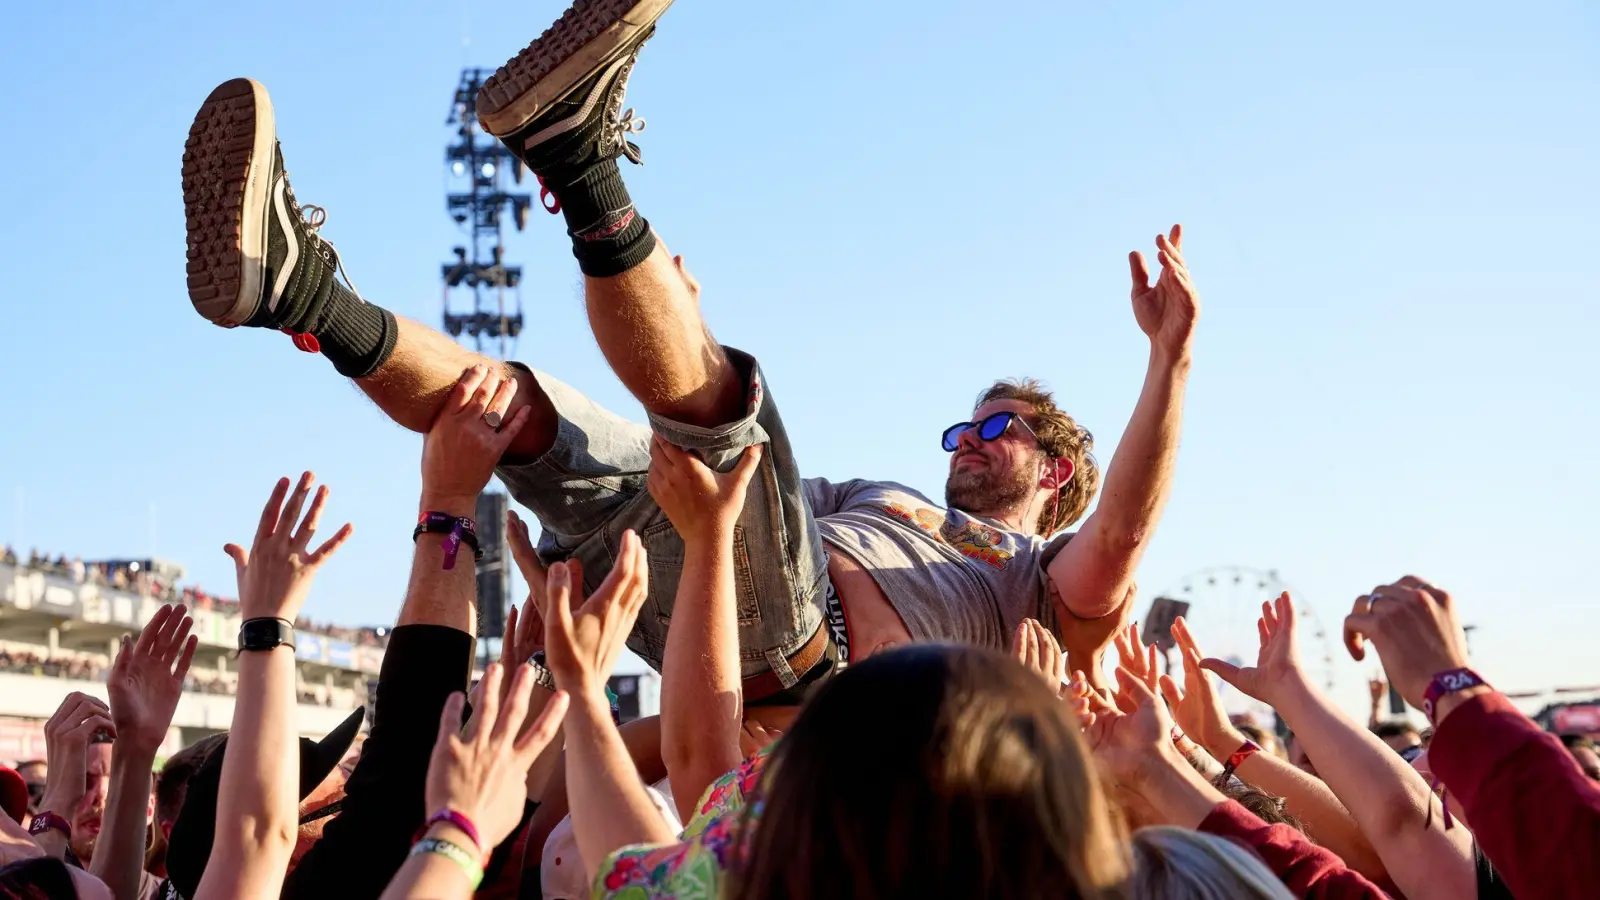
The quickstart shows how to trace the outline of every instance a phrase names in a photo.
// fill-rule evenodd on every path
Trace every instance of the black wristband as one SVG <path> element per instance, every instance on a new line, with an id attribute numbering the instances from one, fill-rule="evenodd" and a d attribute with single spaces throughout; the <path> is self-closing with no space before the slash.
<path id="1" fill-rule="evenodd" d="M 283 645 L 295 648 L 295 634 L 292 622 L 279 618 L 255 618 L 244 621 L 240 628 L 238 642 L 239 651 L 267 651 Z"/>

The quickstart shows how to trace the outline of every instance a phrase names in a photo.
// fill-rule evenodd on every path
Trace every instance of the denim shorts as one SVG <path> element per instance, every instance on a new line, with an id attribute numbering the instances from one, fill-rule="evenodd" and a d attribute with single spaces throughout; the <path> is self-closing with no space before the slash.
<path id="1" fill-rule="evenodd" d="M 781 418 L 752 355 L 724 348 L 745 383 L 747 406 L 744 417 L 717 428 L 700 428 L 651 415 L 649 426 L 628 421 L 602 408 L 570 386 L 546 374 L 529 370 L 555 409 L 558 420 L 555 444 L 534 461 L 503 465 L 496 471 L 514 498 L 532 511 L 542 525 L 538 549 L 545 562 L 577 558 L 582 564 L 586 591 L 594 591 L 613 566 L 625 530 L 637 532 L 649 556 L 649 595 L 626 645 L 659 672 L 684 558 L 683 542 L 645 487 L 652 430 L 674 445 L 697 452 L 714 470 L 729 471 L 747 446 L 767 444 L 734 532 L 735 577 L 742 678 L 749 679 L 771 670 L 786 689 L 800 679 L 787 662 L 818 633 L 825 616 L 827 573 L 825 549 L 804 496 L 800 475 Z"/>

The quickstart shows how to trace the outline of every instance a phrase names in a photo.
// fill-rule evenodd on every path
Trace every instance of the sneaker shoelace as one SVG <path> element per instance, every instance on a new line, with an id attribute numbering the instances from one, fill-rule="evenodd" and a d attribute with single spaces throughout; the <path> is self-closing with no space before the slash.
<path id="1" fill-rule="evenodd" d="M 288 172 L 284 170 L 283 174 L 287 203 L 300 219 L 308 237 L 324 260 L 333 263 L 337 273 L 361 303 L 366 302 L 343 266 L 341 257 L 332 241 L 318 233 L 328 219 L 327 209 L 315 204 L 301 204 L 295 196 Z M 285 333 L 291 336 L 296 347 L 302 351 L 314 353 L 320 351 L 320 345 L 316 337 L 308 332 L 302 333 L 284 328 Z"/>
<path id="2" fill-rule="evenodd" d="M 616 109 L 620 104 L 626 84 L 627 74 L 623 75 L 620 89 L 614 91 L 607 110 L 607 116 L 611 120 L 606 127 L 610 139 L 619 145 L 621 153 L 634 164 L 642 164 L 642 150 L 628 139 L 628 135 L 645 131 L 646 121 L 642 116 L 636 117 L 634 108 L 630 107 L 617 116 Z M 542 176 L 535 174 L 540 186 L 540 203 L 552 215 L 559 213 L 561 209 L 560 199 L 547 186 Z"/>

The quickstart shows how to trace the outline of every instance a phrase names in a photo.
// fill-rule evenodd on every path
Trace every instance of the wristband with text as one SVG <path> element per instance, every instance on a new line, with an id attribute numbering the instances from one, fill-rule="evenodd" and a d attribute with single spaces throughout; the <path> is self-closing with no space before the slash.
<path id="1" fill-rule="evenodd" d="M 420 840 L 433 825 L 442 823 L 451 825 L 459 830 L 468 837 L 481 854 L 485 855 L 489 852 L 483 845 L 477 828 L 474 822 L 464 814 L 446 807 L 431 815 L 423 824 L 416 834 Z"/>
<path id="2" fill-rule="evenodd" d="M 292 622 L 280 618 L 251 618 L 241 624 L 238 639 L 238 650 L 242 652 L 249 651 L 269 651 L 283 645 L 295 648 L 295 634 Z"/>
<path id="3" fill-rule="evenodd" d="M 1247 739 L 1240 747 L 1227 758 L 1224 765 L 1224 778 L 1231 778 L 1242 763 L 1261 749 L 1255 742 Z"/>
<path id="4" fill-rule="evenodd" d="M 1424 694 L 1423 703 L 1423 711 L 1430 724 L 1436 725 L 1435 712 L 1437 702 L 1443 695 L 1478 686 L 1487 686 L 1486 682 L 1475 672 L 1469 668 L 1463 667 L 1442 672 L 1434 675 Z"/>
<path id="5" fill-rule="evenodd" d="M 465 542 L 473 552 L 475 560 L 481 560 L 483 555 L 476 532 L 475 522 L 471 518 L 453 516 L 442 512 L 428 511 L 420 514 L 413 536 L 414 543 L 424 533 L 447 534 L 444 551 L 444 568 L 448 570 L 454 568 L 460 545 Z"/>
<path id="6" fill-rule="evenodd" d="M 38 836 L 49 830 L 57 830 L 70 839 L 71 835 L 71 827 L 69 822 L 61 816 L 51 811 L 43 811 L 34 815 L 28 829 L 29 836 Z"/>
<path id="7" fill-rule="evenodd" d="M 442 856 L 458 864 L 468 876 L 471 889 L 475 891 L 482 881 L 483 871 L 474 858 L 471 852 L 450 841 L 437 838 L 427 838 L 415 843 L 409 855 L 432 854 Z"/>

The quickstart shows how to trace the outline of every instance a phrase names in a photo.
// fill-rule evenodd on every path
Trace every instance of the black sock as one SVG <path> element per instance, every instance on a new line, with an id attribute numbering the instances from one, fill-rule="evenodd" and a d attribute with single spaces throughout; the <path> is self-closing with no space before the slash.
<path id="1" fill-rule="evenodd" d="M 654 249 L 657 241 L 646 220 L 638 214 L 623 183 L 616 160 L 605 160 L 575 175 L 569 184 L 552 184 L 547 176 L 546 184 L 559 200 L 572 238 L 574 253 L 583 272 L 592 277 L 608 277 L 622 273 L 644 261 Z"/>
<path id="2" fill-rule="evenodd" d="M 320 352 L 329 359 L 340 374 L 350 378 L 362 378 L 372 374 L 385 363 L 394 350 L 398 329 L 395 316 L 387 310 L 366 302 L 334 278 L 332 288 L 319 320 L 311 330 L 320 345 Z"/>

